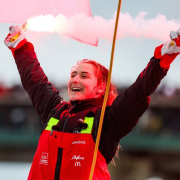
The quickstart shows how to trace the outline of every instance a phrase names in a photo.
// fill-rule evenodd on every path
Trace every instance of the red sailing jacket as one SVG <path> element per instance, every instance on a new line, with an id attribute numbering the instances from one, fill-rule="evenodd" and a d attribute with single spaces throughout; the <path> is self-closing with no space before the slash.
<path id="1" fill-rule="evenodd" d="M 52 135 L 50 131 L 44 130 L 40 138 L 38 146 L 33 162 L 29 175 L 28 180 L 52 180 L 56 179 L 55 176 L 56 163 L 58 158 L 58 148 L 62 148 L 62 155 L 61 166 L 58 172 L 59 174 L 58 179 L 63 180 L 88 180 L 89 178 L 93 155 L 95 144 L 91 134 L 68 133 L 53 131 Z M 104 157 L 98 152 L 96 164 L 94 173 L 93 180 L 110 180 L 110 175 L 108 171 L 106 161 Z"/>
<path id="2" fill-rule="evenodd" d="M 53 179 L 58 180 L 66 177 L 62 174 L 66 173 L 68 178 L 72 173 L 75 177 L 74 170 L 81 165 L 92 155 L 88 156 L 89 149 L 93 149 L 94 145 L 93 140 L 95 143 L 99 119 L 99 113 L 91 109 L 102 104 L 102 100 L 95 99 L 87 100 L 80 102 L 62 103 L 59 93 L 51 84 L 40 66 L 32 44 L 28 42 L 14 52 L 14 56 L 24 89 L 27 91 L 34 107 L 39 115 L 41 120 L 45 127 L 40 138 L 37 151 L 33 162 L 29 177 L 29 179 L 38 179 L 45 178 L 43 174 Z M 106 107 L 101 136 L 99 147 L 99 156 L 98 161 L 101 161 L 95 171 L 99 179 L 104 179 L 107 175 L 107 180 L 109 177 L 106 168 L 105 163 L 108 164 L 112 159 L 115 154 L 120 139 L 126 135 L 131 131 L 147 108 L 149 107 L 150 97 L 149 97 L 155 90 L 167 72 L 167 70 L 160 67 L 159 60 L 153 57 L 150 61 L 147 66 L 140 74 L 134 83 L 124 92 L 119 94 L 111 106 Z M 84 119 L 85 115 L 87 117 L 94 117 L 94 120 L 92 124 L 92 134 L 81 134 L 83 124 L 80 120 Z M 84 174 L 78 172 L 78 179 L 83 179 L 83 175 L 86 176 L 89 171 L 90 161 L 87 161 L 87 163 Z M 77 144 L 74 146 L 73 142 L 78 142 L 87 135 L 88 138 L 92 136 L 86 145 L 82 144 Z M 53 123 L 55 130 L 50 137 L 51 128 L 47 128 L 50 126 L 51 118 L 56 119 L 59 123 Z M 66 143 L 60 141 L 69 136 L 70 138 Z M 88 146 L 87 153 L 84 154 L 83 148 Z M 68 149 L 65 148 L 67 144 L 71 144 Z M 76 159 L 80 157 L 75 166 Z M 77 136 L 77 141 L 71 139 L 76 138 Z M 97 174 L 101 173 L 101 178 Z M 89 111 L 87 115 L 86 111 Z M 65 153 L 66 149 L 68 153 Z M 103 170 L 105 173 L 103 176 Z"/>
<path id="3" fill-rule="evenodd" d="M 44 131 L 43 131 L 39 140 L 38 146 L 32 165 L 29 175 L 28 180 L 48 180 L 53 179 L 68 180 L 77 179 L 81 180 L 88 179 L 90 174 L 91 167 L 93 156 L 95 144 L 93 139 L 92 132 L 94 121 L 94 117 L 82 117 L 85 116 L 91 111 L 97 112 L 96 111 L 99 107 L 95 107 L 90 110 L 90 109 L 84 111 L 84 113 L 80 113 L 82 118 L 80 124 L 86 123 L 88 126 L 87 128 L 78 130 L 76 127 L 76 133 L 69 133 L 54 131 L 53 127 L 58 124 L 59 120 L 52 117 L 49 121 Z M 110 180 L 110 175 L 108 171 L 107 166 L 106 160 L 101 153 L 98 151 L 95 169 L 93 177 L 93 180 L 101 179 L 106 180 Z M 61 158 L 60 165 L 58 165 L 58 159 Z M 66 121 L 70 120 L 67 117 Z M 60 150 L 61 154 L 58 153 Z"/>

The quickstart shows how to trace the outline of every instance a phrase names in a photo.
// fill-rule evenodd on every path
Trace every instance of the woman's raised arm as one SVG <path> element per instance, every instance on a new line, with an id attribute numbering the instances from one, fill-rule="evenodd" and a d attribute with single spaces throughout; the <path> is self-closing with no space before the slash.
<path id="1" fill-rule="evenodd" d="M 52 86 L 47 77 L 40 66 L 40 64 L 37 59 L 36 53 L 35 53 L 33 45 L 25 39 L 25 36 L 23 30 L 18 26 L 14 26 L 16 27 L 11 28 L 10 33 L 5 40 L 5 44 L 11 49 L 20 75 L 22 84 L 24 88 L 27 92 L 36 110 L 40 117 L 43 124 L 45 124 L 48 120 L 48 115 L 51 110 L 57 106 L 61 102 L 61 98 L 59 95 L 58 91 Z M 11 42 L 11 38 L 15 35 L 17 34 L 18 33 L 20 34 L 18 38 L 13 42 Z"/>

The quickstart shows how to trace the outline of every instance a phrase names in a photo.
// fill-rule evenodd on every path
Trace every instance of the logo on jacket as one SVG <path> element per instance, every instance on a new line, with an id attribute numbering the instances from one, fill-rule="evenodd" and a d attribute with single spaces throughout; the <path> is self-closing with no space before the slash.
<path id="1" fill-rule="evenodd" d="M 75 154 L 74 157 L 73 155 L 71 160 L 77 160 L 75 162 L 75 166 L 79 166 L 80 168 L 81 164 L 78 160 L 84 160 L 84 157 L 80 157 L 80 155 L 76 156 Z"/>
<path id="2" fill-rule="evenodd" d="M 86 141 L 73 141 L 72 144 L 86 144 Z"/>
<path id="3" fill-rule="evenodd" d="M 41 159 L 40 160 L 40 164 L 47 165 L 48 165 L 48 153 L 42 152 Z"/>

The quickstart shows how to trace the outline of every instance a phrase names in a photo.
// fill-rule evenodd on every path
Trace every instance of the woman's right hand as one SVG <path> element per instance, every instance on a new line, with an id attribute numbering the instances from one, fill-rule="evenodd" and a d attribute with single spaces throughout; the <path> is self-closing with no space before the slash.
<path id="1" fill-rule="evenodd" d="M 25 37 L 25 33 L 23 29 L 19 26 L 10 26 L 9 29 L 9 33 L 4 41 L 5 45 L 13 52 L 17 49 L 19 48 L 27 42 L 28 42 L 26 38 Z"/>

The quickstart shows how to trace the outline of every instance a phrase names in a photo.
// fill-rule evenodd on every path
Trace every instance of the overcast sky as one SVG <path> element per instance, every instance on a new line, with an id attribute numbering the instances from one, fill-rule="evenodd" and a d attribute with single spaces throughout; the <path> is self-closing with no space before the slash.
<path id="1" fill-rule="evenodd" d="M 141 0 L 122 0 L 121 14 L 129 13 L 132 18 L 136 18 L 139 13 L 143 11 L 148 13 L 143 20 L 146 22 L 150 22 L 147 20 L 157 19 L 158 14 L 164 15 L 167 19 L 164 23 L 164 27 L 159 23 L 153 26 L 149 26 L 150 36 L 143 31 L 149 31 L 146 28 L 137 33 L 133 34 L 134 27 L 131 28 L 131 23 L 125 22 L 119 25 L 119 29 L 127 27 L 132 31 L 117 40 L 116 45 L 112 77 L 113 82 L 118 85 L 129 85 L 134 82 L 141 71 L 145 68 L 153 54 L 155 47 L 165 42 L 165 39 L 169 40 L 169 34 L 166 33 L 162 38 L 157 38 L 167 30 L 178 30 L 176 29 L 170 29 L 176 27 L 180 22 L 180 13 L 179 9 L 180 5 L 180 0 L 153 0 L 149 1 Z M 42 33 L 29 31 L 27 30 L 26 34 L 29 41 L 33 43 L 39 61 L 50 81 L 56 85 L 66 84 L 67 83 L 72 65 L 76 64 L 76 61 L 86 58 L 96 60 L 109 68 L 109 63 L 110 59 L 112 42 L 107 39 L 100 39 L 97 47 L 81 43 L 72 39 L 60 35 L 56 33 Z M 4 39 L 8 33 L 8 27 L 12 24 L 4 23 L 0 23 L 0 82 L 10 86 L 21 82 L 19 76 L 17 69 L 10 51 L 4 44 Z M 118 0 L 90 0 L 91 8 L 93 17 L 98 16 L 108 20 L 113 19 L 115 11 L 117 10 Z M 173 63 L 167 75 L 161 84 L 166 84 L 169 86 L 173 86 L 180 87 L 180 56 Z M 119 17 L 123 19 L 123 15 Z"/>

